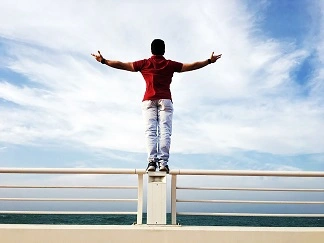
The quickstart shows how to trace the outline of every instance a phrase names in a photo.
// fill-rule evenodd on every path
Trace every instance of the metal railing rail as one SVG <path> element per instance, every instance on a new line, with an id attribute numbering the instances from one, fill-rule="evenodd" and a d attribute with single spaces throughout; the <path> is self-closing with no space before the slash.
<path id="1" fill-rule="evenodd" d="M 176 207 L 177 203 L 229 203 L 252 204 L 303 204 L 320 205 L 324 204 L 324 201 L 288 201 L 254 200 L 207 200 L 201 199 L 197 200 L 187 199 L 177 199 L 177 190 L 191 190 L 195 191 L 199 190 L 212 191 L 253 191 L 257 192 L 261 191 L 268 192 L 273 191 L 296 192 L 324 192 L 324 188 L 265 188 L 231 187 L 177 187 L 177 178 L 179 175 L 196 176 L 223 176 L 258 177 L 294 177 L 298 178 L 302 177 L 315 178 L 324 178 L 324 172 L 284 171 L 246 171 L 214 170 L 173 170 L 170 172 L 171 176 L 171 222 L 174 226 L 176 223 L 176 216 L 179 215 L 213 216 L 261 216 L 284 217 L 324 217 L 324 214 L 278 214 L 266 213 L 268 214 L 260 213 L 220 213 L 214 212 L 210 213 L 200 212 L 178 212 Z"/>
<path id="2" fill-rule="evenodd" d="M 295 188 L 241 188 L 223 187 L 177 187 L 177 189 L 186 190 L 213 190 L 218 191 L 216 190 L 225 191 L 279 191 L 284 192 L 282 191 L 301 192 L 324 192 L 324 189 L 313 189 Z"/>
<path id="3" fill-rule="evenodd" d="M 189 170 L 191 169 L 182 170 L 176 169 L 178 170 L 171 170 L 170 173 L 172 175 L 208 175 L 229 176 L 263 176 L 284 177 L 324 177 L 324 171 L 322 172 L 304 171 L 266 171 L 244 170 Z"/>
<path id="4" fill-rule="evenodd" d="M 129 175 L 136 174 L 138 178 L 137 181 L 137 186 L 63 186 L 23 185 L 0 185 L 0 189 L 72 189 L 132 189 L 137 189 L 137 198 L 127 199 L 122 199 L 82 198 L 28 198 L 4 197 L 0 198 L 0 201 L 30 201 L 47 202 L 45 201 L 54 202 L 125 202 L 137 202 L 137 212 L 87 212 L 83 211 L 79 212 L 73 211 L 6 211 L 0 211 L 0 213 L 22 214 L 20 213 L 29 214 L 132 214 L 137 215 L 137 224 L 142 224 L 143 212 L 143 175 L 145 174 L 145 170 L 129 169 L 116 169 L 70 168 L 0 168 L 0 174 L 52 174 L 89 174 L 93 175 L 97 174 L 106 175 L 122 175 Z"/>
<path id="5" fill-rule="evenodd" d="M 113 169 L 93 168 L 0 168 L 0 174 L 20 174 L 18 173 L 25 174 L 135 174 L 142 175 L 146 173 L 144 169 Z"/>
<path id="6" fill-rule="evenodd" d="M 27 189 L 44 188 L 51 189 L 137 189 L 137 186 L 26 186 L 18 185 L 20 186 L 12 185 L 0 185 L 0 188 L 4 188 Z"/>

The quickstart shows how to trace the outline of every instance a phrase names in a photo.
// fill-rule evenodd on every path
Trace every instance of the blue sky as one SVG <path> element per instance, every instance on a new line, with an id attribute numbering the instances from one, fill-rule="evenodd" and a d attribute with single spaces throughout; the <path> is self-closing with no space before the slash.
<path id="1" fill-rule="evenodd" d="M 100 50 L 106 59 L 133 61 L 150 57 L 150 42 L 155 38 L 163 38 L 166 43 L 166 58 L 186 63 L 208 59 L 212 51 L 223 54 L 222 58 L 215 64 L 196 71 L 175 75 L 171 86 L 175 110 L 174 115 L 170 163 L 171 169 L 288 170 L 324 171 L 324 68 L 324 2 L 303 0 L 223 1 L 143 1 L 20 1 L 0 1 L 0 167 L 55 167 L 146 168 L 146 158 L 141 111 L 141 102 L 145 87 L 140 73 L 133 73 L 115 70 L 97 63 L 89 54 Z"/>
<path id="2" fill-rule="evenodd" d="M 104 1 L 90 1 L 83 3 L 68 1 L 64 5 L 47 1 L 33 5 L 18 0 L 16 5 L 8 1 L 1 2 L 0 50 L 0 163 L 2 167 L 89 167 L 142 168 L 146 166 L 146 158 L 140 105 L 145 86 L 141 75 L 107 68 L 94 61 L 89 54 L 100 49 L 106 58 L 133 61 L 151 56 L 149 46 L 152 39 L 163 38 L 166 43 L 166 58 L 184 62 L 190 62 L 207 59 L 212 51 L 223 54 L 222 59 L 217 63 L 200 70 L 183 74 L 175 74 L 172 87 L 175 110 L 170 164 L 173 168 L 222 169 L 298 170 L 324 170 L 324 153 L 323 128 L 324 120 L 323 97 L 323 1 L 273 1 L 205 1 L 203 5 L 196 1 L 188 2 L 183 1 L 158 3 L 150 1 Z M 164 14 L 155 14 L 156 9 L 160 9 Z M 98 21 L 98 16 L 104 16 L 103 20 Z"/>

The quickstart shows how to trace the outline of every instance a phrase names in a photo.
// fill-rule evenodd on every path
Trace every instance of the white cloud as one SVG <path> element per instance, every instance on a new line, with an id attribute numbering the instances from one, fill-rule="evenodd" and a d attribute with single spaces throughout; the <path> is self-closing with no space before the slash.
<path id="1" fill-rule="evenodd" d="M 263 37 L 257 29 L 257 17 L 239 1 L 186 2 L 185 9 L 182 1 L 157 3 L 137 1 L 117 3 L 113 1 L 89 1 L 85 2 L 67 1 L 63 5 L 58 2 L 46 1 L 35 4 L 22 1 L 18 4 L 1 3 L 0 21 L 7 24 L 0 25 L 0 36 L 9 39 L 3 44 L 8 48 L 6 57 L 2 61 L 8 69 L 24 75 L 28 81 L 1 77 L 0 88 L 0 98 L 13 102 L 16 106 L 3 106 L 0 110 L 0 141 L 19 144 L 40 143 L 47 140 L 63 141 L 80 144 L 95 148 L 105 148 L 128 151 L 144 152 L 144 143 L 140 103 L 145 88 L 141 75 L 107 68 L 93 60 L 89 53 L 99 50 L 108 58 L 129 61 L 149 57 L 149 45 L 152 39 L 158 37 L 165 39 L 167 47 L 166 58 L 188 62 L 206 59 L 213 50 L 224 55 L 216 64 L 198 71 L 182 74 L 176 74 L 172 85 L 175 108 L 174 131 L 172 146 L 173 152 L 196 153 L 227 153 L 234 149 L 239 149 L 282 154 L 324 153 L 323 135 L 324 112 L 319 93 L 324 70 L 318 66 L 311 97 L 296 97 L 297 89 L 290 74 L 310 53 L 309 48 L 298 48 L 291 43 L 283 43 Z M 323 53 L 323 45 L 319 45 L 318 52 Z M 157 8 L 163 15 L 156 15 Z M 9 14 L 11 21 L 6 21 Z"/>

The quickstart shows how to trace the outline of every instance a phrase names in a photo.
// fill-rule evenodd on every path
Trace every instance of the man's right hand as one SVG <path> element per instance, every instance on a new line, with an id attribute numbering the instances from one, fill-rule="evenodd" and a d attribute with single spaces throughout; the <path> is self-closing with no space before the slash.
<path id="1" fill-rule="evenodd" d="M 98 54 L 100 55 L 95 54 L 91 54 L 94 58 L 95 56 L 95 59 L 99 62 L 101 62 L 103 59 L 104 61 L 104 59 L 99 50 L 98 49 Z"/>

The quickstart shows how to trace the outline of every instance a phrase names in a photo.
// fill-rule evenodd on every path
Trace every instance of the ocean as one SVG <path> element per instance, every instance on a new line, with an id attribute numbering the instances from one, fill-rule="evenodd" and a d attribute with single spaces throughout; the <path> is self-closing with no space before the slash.
<path id="1" fill-rule="evenodd" d="M 238 226 L 261 227 L 324 227 L 324 218 L 308 217 L 266 217 L 260 216 L 256 217 L 238 216 L 189 216 L 179 215 L 177 218 L 177 223 L 184 226 Z M 39 224 L 62 225 L 131 225 L 136 223 L 136 215 L 65 215 L 57 214 L 59 215 L 52 214 L 48 215 L 38 214 L 0 214 L 0 224 Z M 167 224 L 171 224 L 171 215 L 167 213 Z M 143 214 L 143 224 L 146 224 L 146 214 Z"/>

